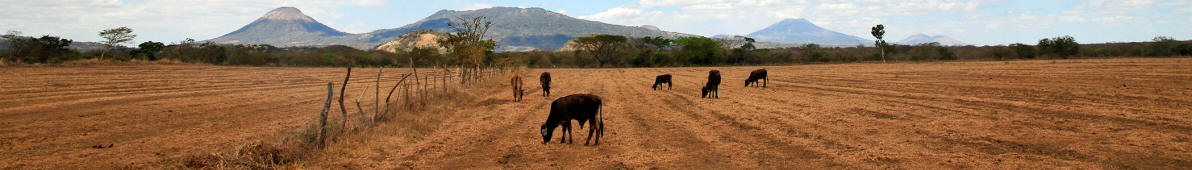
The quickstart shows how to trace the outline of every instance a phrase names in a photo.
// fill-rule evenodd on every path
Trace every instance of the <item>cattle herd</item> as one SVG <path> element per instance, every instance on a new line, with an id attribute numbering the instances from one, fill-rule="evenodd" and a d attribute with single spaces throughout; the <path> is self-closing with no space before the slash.
<path id="1" fill-rule="evenodd" d="M 581 129 L 587 124 L 589 132 L 585 144 L 598 145 L 604 131 L 604 126 L 602 112 L 602 99 L 598 96 L 590 94 L 572 94 L 552 101 L 547 121 L 539 128 L 544 144 L 550 142 L 555 128 L 562 127 L 560 143 L 573 143 L 571 121 L 574 120 L 578 122 Z M 701 98 L 719 98 L 718 90 L 722 78 L 719 70 L 710 70 L 706 84 L 701 88 Z M 764 88 L 768 85 L 767 70 L 759 69 L 751 72 L 745 82 L 745 87 L 749 87 L 749 85 L 760 86 Z M 515 73 L 511 77 L 511 84 L 515 102 L 520 102 L 524 93 L 522 75 Z M 656 77 L 652 88 L 659 91 L 664 84 L 668 90 L 672 88 L 672 74 L 663 74 Z M 544 97 L 548 97 L 550 93 L 551 73 L 543 72 L 539 78 Z M 595 136 L 595 140 L 591 139 Z"/>

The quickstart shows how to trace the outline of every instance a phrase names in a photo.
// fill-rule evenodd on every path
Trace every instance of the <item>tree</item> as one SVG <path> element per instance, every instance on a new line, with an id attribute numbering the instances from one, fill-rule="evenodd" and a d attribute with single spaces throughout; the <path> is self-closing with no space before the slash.
<path id="1" fill-rule="evenodd" d="M 15 61 L 18 57 L 18 51 L 24 43 L 22 39 L 25 39 L 20 36 L 22 32 L 10 30 L 5 34 L 0 36 L 0 38 L 6 39 L 4 40 L 8 42 L 9 47 L 8 54 L 5 54 L 0 60 L 11 60 Z"/>
<path id="2" fill-rule="evenodd" d="M 642 41 L 648 44 L 650 44 L 656 47 L 656 48 L 665 49 L 669 46 L 670 46 L 673 40 L 664 38 L 660 36 L 652 37 L 647 37 L 642 37 L 641 40 Z"/>
<path id="3" fill-rule="evenodd" d="M 145 60 L 157 60 L 156 54 L 162 50 L 165 46 L 163 43 L 159 42 L 148 41 L 140 44 L 137 49 L 132 52 L 132 54 L 134 57 L 140 54 L 144 54 L 146 56 Z"/>
<path id="4" fill-rule="evenodd" d="M 1015 43 L 1010 45 L 1010 49 L 1011 47 L 1019 59 L 1029 59 L 1034 58 L 1037 52 L 1033 46 L 1028 45 L 1020 43 Z"/>
<path id="5" fill-rule="evenodd" d="M 624 47 L 627 41 L 626 37 L 618 35 L 600 34 L 585 36 L 576 38 L 574 41 L 579 49 L 587 52 L 593 56 L 597 61 L 598 67 L 601 67 L 611 61 L 616 52 Z"/>
<path id="6" fill-rule="evenodd" d="M 739 48 L 746 50 L 747 51 L 752 51 L 756 49 L 756 47 L 752 44 L 756 42 L 754 38 L 746 37 L 742 36 L 746 43 Z"/>
<path id="7" fill-rule="evenodd" d="M 673 41 L 681 47 L 681 51 L 688 57 L 687 61 L 679 61 L 684 62 L 699 64 L 711 64 L 719 61 L 718 57 L 716 53 L 722 50 L 720 44 L 711 38 L 701 37 L 684 37 Z"/>
<path id="8" fill-rule="evenodd" d="M 470 72 L 472 77 L 465 77 L 464 79 L 474 78 L 480 74 L 478 69 L 482 66 L 486 54 L 496 47 L 496 42 L 491 39 L 486 39 L 486 35 L 492 24 L 489 18 L 483 16 L 480 16 L 469 19 L 457 18 L 458 22 L 453 21 L 448 23 L 448 27 L 454 32 L 448 34 L 446 39 L 441 40 L 440 45 L 448 49 L 449 55 L 455 57 L 463 69 L 460 75 L 468 76 Z M 469 72 L 468 68 L 476 69 L 470 71 Z M 461 83 L 466 83 L 466 81 L 461 81 Z"/>
<path id="9" fill-rule="evenodd" d="M 104 30 L 99 32 L 99 36 L 107 40 L 101 42 L 105 44 L 106 48 L 103 50 L 101 52 L 100 60 L 103 60 L 104 56 L 109 49 L 116 47 L 116 46 L 130 41 L 134 39 L 137 36 L 131 33 L 134 31 L 130 28 L 121 26 L 121 27 Z"/>
<path id="10" fill-rule="evenodd" d="M 1041 39 L 1037 45 L 1040 51 L 1045 54 L 1052 54 L 1064 59 L 1068 58 L 1068 57 L 1079 53 L 1079 44 L 1075 41 L 1073 37 L 1065 35 L 1065 36 L 1056 37 L 1047 39 Z"/>
<path id="11" fill-rule="evenodd" d="M 887 62 L 884 56 L 884 47 L 886 46 L 886 42 L 883 40 L 883 36 L 885 32 L 883 24 L 879 24 L 871 28 L 871 34 L 878 40 L 875 40 L 875 46 L 879 47 L 880 51 L 880 55 L 882 59 L 883 62 Z"/>
<path id="12" fill-rule="evenodd" d="M 1149 48 L 1146 49 L 1142 55 L 1149 56 L 1170 56 L 1178 53 L 1177 46 L 1178 41 L 1170 37 L 1164 36 L 1158 36 L 1153 38 L 1153 42 L 1149 44 Z"/>

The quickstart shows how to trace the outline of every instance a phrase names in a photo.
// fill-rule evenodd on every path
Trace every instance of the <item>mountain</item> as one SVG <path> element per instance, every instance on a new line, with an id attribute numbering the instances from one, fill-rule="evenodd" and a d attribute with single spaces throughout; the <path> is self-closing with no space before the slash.
<path id="1" fill-rule="evenodd" d="M 746 35 L 755 39 L 760 42 L 770 42 L 787 43 L 806 44 L 811 43 L 823 45 L 866 45 L 871 43 L 870 40 L 825 29 L 818 26 L 804 19 L 786 19 L 769 26 L 756 32 Z"/>
<path id="2" fill-rule="evenodd" d="M 237 30 L 219 37 L 207 41 L 223 44 L 267 44 L 280 47 L 305 46 L 348 45 L 360 42 L 345 41 L 344 38 L 352 34 L 346 33 L 327 26 L 304 14 L 299 9 L 292 7 L 280 7 L 268 12 L 263 16 Z"/>
<path id="3" fill-rule="evenodd" d="M 407 33 L 418 30 L 431 30 L 441 32 L 451 31 L 446 23 L 479 16 L 486 16 L 493 23 L 487 35 L 498 42 L 498 51 L 514 51 L 537 50 L 552 51 L 560 48 L 568 41 L 580 36 L 595 34 L 611 34 L 635 37 L 648 36 L 659 36 L 671 38 L 694 35 L 662 31 L 652 26 L 624 26 L 579 19 L 540 8 L 497 7 L 465 11 L 441 10 L 419 21 L 397 28 L 383 29 L 360 34 L 350 34 L 339 31 L 322 24 L 312 18 L 301 13 L 298 9 L 290 7 L 282 7 L 269 12 L 259 19 L 231 33 L 208 41 L 225 44 L 267 44 L 280 47 L 307 46 L 345 45 L 360 49 L 372 49 L 395 40 Z"/>
<path id="4" fill-rule="evenodd" d="M 912 35 L 902 40 L 895 43 L 896 44 L 911 45 L 915 45 L 935 42 L 942 46 L 962 46 L 966 44 L 952 38 L 943 35 L 931 36 L 921 33 L 919 34 Z"/>
<path id="5" fill-rule="evenodd" d="M 483 9 L 463 11 L 441 10 L 417 22 L 397 28 L 379 30 L 368 33 L 371 42 L 383 42 L 411 31 L 427 29 L 442 32 L 450 31 L 446 24 L 450 22 L 458 22 L 458 19 L 468 19 L 478 16 L 487 16 L 493 24 L 489 30 L 488 37 L 497 41 L 499 46 L 498 51 L 522 51 L 536 49 L 536 50 L 551 51 L 561 48 L 568 41 L 577 37 L 595 34 L 610 34 L 634 37 L 651 36 L 659 36 L 671 38 L 694 35 L 662 31 L 653 26 L 622 26 L 574 18 L 566 15 L 539 8 L 494 7 Z"/>

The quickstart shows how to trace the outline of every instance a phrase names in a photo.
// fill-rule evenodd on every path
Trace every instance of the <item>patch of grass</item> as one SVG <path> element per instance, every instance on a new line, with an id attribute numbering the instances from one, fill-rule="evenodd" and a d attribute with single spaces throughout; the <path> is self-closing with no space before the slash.
<path id="1" fill-rule="evenodd" d="M 452 84 L 450 89 L 445 93 L 440 89 L 432 89 L 430 96 L 423 102 L 406 105 L 402 92 L 395 92 L 393 104 L 389 109 L 389 115 L 381 116 L 385 119 L 372 122 L 372 114 L 351 114 L 346 117 L 335 117 L 327 120 L 326 131 L 326 147 L 317 148 L 319 130 L 318 123 L 313 121 L 305 127 L 276 135 L 263 138 L 262 140 L 251 142 L 230 153 L 197 154 L 188 156 L 176 161 L 176 166 L 188 168 L 213 169 L 281 169 L 293 168 L 295 164 L 316 155 L 320 152 L 351 152 L 355 145 L 373 135 L 398 135 L 399 131 L 407 134 L 400 135 L 424 135 L 433 132 L 442 121 L 446 120 L 455 115 L 446 113 L 453 113 L 458 108 L 476 104 L 483 96 L 507 90 L 502 82 L 509 76 L 494 75 L 469 85 Z M 349 119 L 349 127 L 341 131 L 342 119 Z M 411 96 L 410 100 L 417 100 L 417 97 Z M 328 114 L 333 117 L 338 114 Z"/>

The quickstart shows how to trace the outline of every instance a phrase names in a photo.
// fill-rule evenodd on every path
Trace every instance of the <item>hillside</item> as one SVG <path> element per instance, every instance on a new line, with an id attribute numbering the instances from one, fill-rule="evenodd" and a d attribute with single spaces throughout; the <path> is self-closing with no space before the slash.
<path id="1" fill-rule="evenodd" d="M 505 51 L 519 51 L 533 49 L 551 51 L 561 48 L 568 41 L 576 37 L 594 34 L 609 34 L 622 35 L 634 37 L 649 36 L 677 37 L 694 35 L 662 31 L 652 26 L 640 26 L 642 27 L 616 25 L 574 18 L 566 15 L 539 8 L 494 7 L 485 9 L 462 11 L 442 10 L 417 22 L 398 28 L 378 30 L 366 34 L 371 42 L 383 42 L 411 31 L 428 29 L 443 32 L 451 31 L 446 26 L 447 22 L 479 16 L 488 16 L 493 23 L 488 35 L 500 45 L 498 50 Z"/>
<path id="2" fill-rule="evenodd" d="M 811 43 L 823 45 L 843 45 L 847 46 L 856 45 L 864 45 L 869 44 L 870 40 L 822 28 L 805 19 L 786 19 L 746 36 L 756 38 L 760 42 L 792 43 L 797 44 L 806 44 Z"/>
<path id="3" fill-rule="evenodd" d="M 327 26 L 304 14 L 296 8 L 292 7 L 282 7 L 273 10 L 249 24 L 237 30 L 214 39 L 208 40 L 216 43 L 225 44 L 267 44 L 280 47 L 307 46 L 344 45 L 357 47 L 362 46 L 371 46 L 364 42 L 353 39 L 353 34 L 346 33 Z"/>
<path id="4" fill-rule="evenodd" d="M 937 43 L 942 46 L 962 46 L 966 44 L 950 37 L 942 35 L 931 36 L 924 34 L 919 34 L 915 34 L 895 43 L 895 44 L 910 45 L 914 45 L 930 43 Z"/>
<path id="5" fill-rule="evenodd" d="M 208 41 L 225 44 L 268 44 L 281 47 L 306 46 L 345 45 L 360 49 L 373 49 L 379 45 L 392 41 L 409 32 L 419 30 L 430 30 L 442 32 L 450 31 L 446 24 L 461 19 L 482 16 L 489 17 L 493 24 L 488 37 L 498 41 L 498 51 L 516 51 L 535 50 L 552 51 L 560 48 L 568 41 L 576 37 L 594 34 L 610 34 L 636 37 L 647 36 L 677 37 L 694 35 L 662 31 L 652 26 L 624 26 L 579 19 L 540 8 L 498 7 L 465 11 L 441 10 L 419 21 L 397 28 L 383 29 L 360 34 L 349 34 L 331 28 L 301 13 L 297 8 L 283 7 L 271 11 L 259 19 L 231 33 Z"/>

